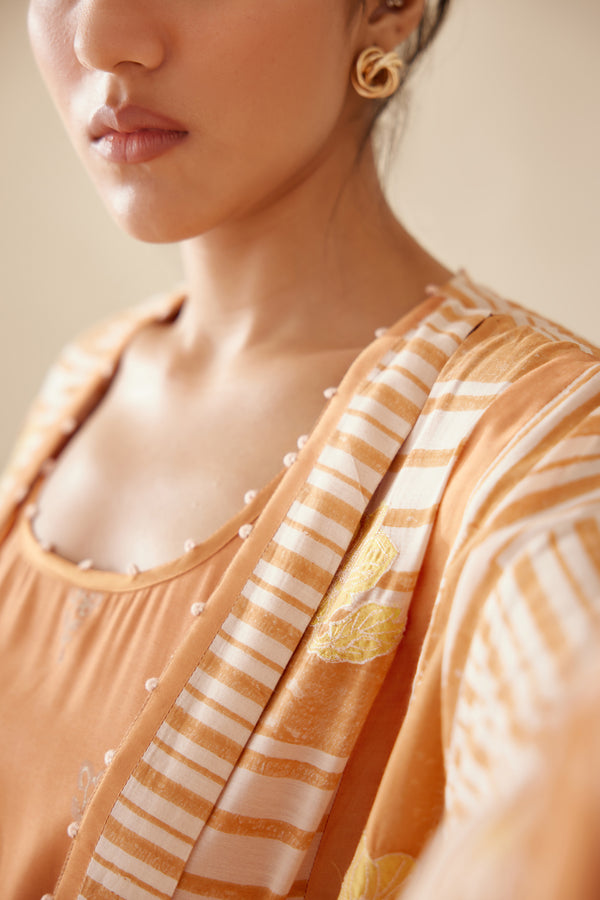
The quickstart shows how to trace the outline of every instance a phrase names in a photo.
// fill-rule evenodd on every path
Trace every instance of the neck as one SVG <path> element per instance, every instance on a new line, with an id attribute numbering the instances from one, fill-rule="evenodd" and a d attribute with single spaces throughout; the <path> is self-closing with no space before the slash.
<path id="1" fill-rule="evenodd" d="M 370 145 L 356 161 L 355 154 L 343 149 L 315 168 L 283 195 L 246 216 L 187 242 L 182 249 L 189 295 L 179 320 L 181 345 L 190 354 L 200 347 L 219 348 L 219 353 L 243 353 L 270 346 L 285 352 L 360 347 L 369 340 L 373 328 L 391 324 L 422 299 L 426 282 L 444 280 L 448 273 L 433 261 L 396 220 L 383 197 Z"/>

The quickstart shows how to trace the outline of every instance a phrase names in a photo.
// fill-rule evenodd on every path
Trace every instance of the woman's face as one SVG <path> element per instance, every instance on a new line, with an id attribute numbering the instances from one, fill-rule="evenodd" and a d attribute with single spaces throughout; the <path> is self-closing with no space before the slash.
<path id="1" fill-rule="evenodd" d="M 358 141 L 364 123 L 348 80 L 361 26 L 359 15 L 349 21 L 348 0 L 30 0 L 29 29 L 35 56 L 75 147 L 110 210 L 123 227 L 138 238 L 151 241 L 177 241 L 211 230 L 226 221 L 244 217 L 284 193 L 322 162 L 350 129 Z"/>

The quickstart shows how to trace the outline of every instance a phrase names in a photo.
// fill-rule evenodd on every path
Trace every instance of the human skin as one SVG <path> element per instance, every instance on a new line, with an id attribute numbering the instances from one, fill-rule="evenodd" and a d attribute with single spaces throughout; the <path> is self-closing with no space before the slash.
<path id="1" fill-rule="evenodd" d="M 96 412 L 68 445 L 42 494 L 37 533 L 70 559 L 93 558 L 99 567 L 122 570 L 134 559 L 143 569 L 178 555 L 186 538 L 203 539 L 238 510 L 245 489 L 261 486 L 279 471 L 282 457 L 312 425 L 323 403 L 322 388 L 335 384 L 376 327 L 394 322 L 423 298 L 426 284 L 445 281 L 450 274 L 424 251 L 394 218 L 380 191 L 368 136 L 375 104 L 356 95 L 349 80 L 352 63 L 362 48 L 374 44 L 391 50 L 419 25 L 424 0 L 408 0 L 402 10 L 389 11 L 377 0 L 360 5 L 344 0 L 103 0 L 31 0 L 28 26 L 36 59 L 75 148 L 115 220 L 134 237 L 151 242 L 182 242 L 188 299 L 173 326 L 147 328 L 132 344 L 112 385 Z M 103 105 L 118 111 L 131 104 L 171 118 L 186 135 L 155 158 L 141 163 L 107 159 L 89 133 L 92 116 Z M 147 522 L 156 516 L 166 525 L 161 536 L 148 535 Z M 101 502 L 104 516 L 89 516 Z"/>

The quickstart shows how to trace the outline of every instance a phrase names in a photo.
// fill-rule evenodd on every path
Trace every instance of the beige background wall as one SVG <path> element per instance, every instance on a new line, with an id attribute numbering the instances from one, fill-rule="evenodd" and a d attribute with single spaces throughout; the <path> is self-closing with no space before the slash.
<path id="1" fill-rule="evenodd" d="M 435 254 L 452 267 L 466 266 L 471 274 L 509 296 L 565 323 L 600 344 L 600 312 L 594 265 L 600 243 L 600 4 L 595 0 L 455 0 L 455 8 L 439 42 L 415 84 L 408 125 L 390 173 L 390 192 L 397 212 Z M 74 158 L 34 70 L 25 35 L 25 2 L 3 0 L 0 15 L 0 99 L 2 138 L 0 145 L 0 388 L 0 464 L 5 459 L 24 411 L 52 357 L 70 336 L 106 313 L 168 287 L 181 277 L 175 248 L 142 247 L 120 234 L 110 221 Z"/>

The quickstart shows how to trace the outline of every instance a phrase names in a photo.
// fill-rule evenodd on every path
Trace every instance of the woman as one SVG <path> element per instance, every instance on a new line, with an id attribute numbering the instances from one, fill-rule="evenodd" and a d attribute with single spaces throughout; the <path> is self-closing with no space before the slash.
<path id="1" fill-rule="evenodd" d="M 182 241 L 186 291 L 127 313 L 69 346 L 45 385 L 3 483 L 0 621 L 3 741 L 1 755 L 3 889 L 10 898 L 393 897 L 443 815 L 449 830 L 524 773 L 535 757 L 532 731 L 561 692 L 561 671 L 587 638 L 597 584 L 598 358 L 593 349 L 450 272 L 428 255 L 394 219 L 378 186 L 370 140 L 374 119 L 442 18 L 446 7 L 417 0 L 247 1 L 31 0 L 29 22 L 35 55 L 71 138 L 115 219 L 130 233 L 147 242 Z"/>

